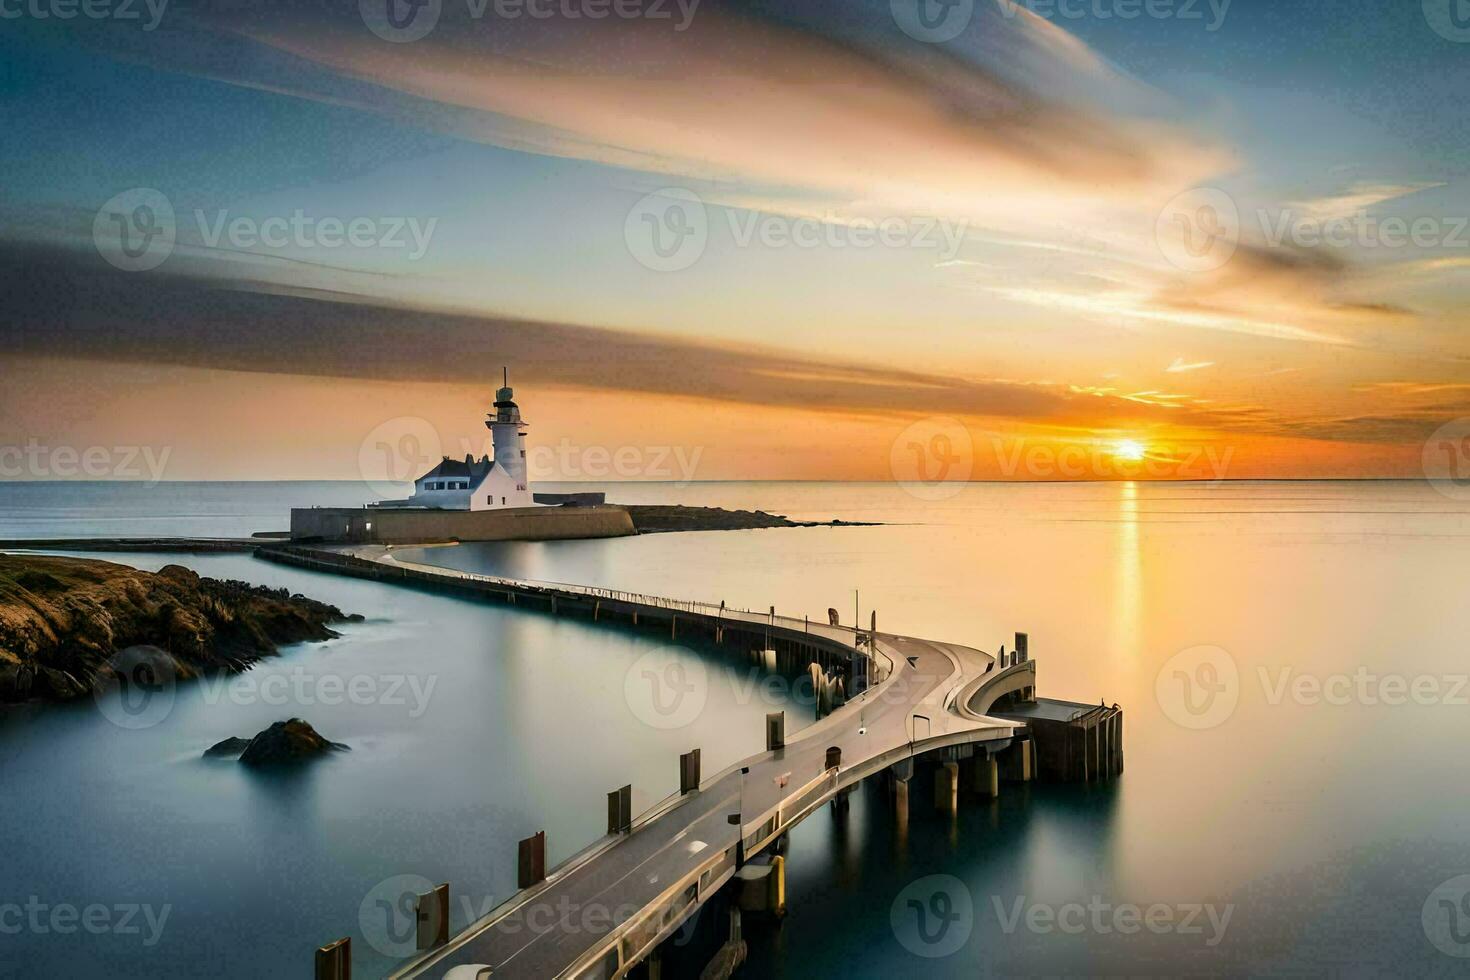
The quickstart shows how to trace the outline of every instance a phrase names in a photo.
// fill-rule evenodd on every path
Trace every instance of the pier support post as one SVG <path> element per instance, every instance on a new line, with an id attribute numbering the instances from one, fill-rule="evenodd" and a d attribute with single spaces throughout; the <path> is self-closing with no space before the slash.
<path id="1" fill-rule="evenodd" d="M 784 916 L 786 912 L 786 889 L 785 860 L 783 856 L 777 855 L 771 859 L 772 870 L 768 880 L 770 890 L 769 897 L 769 908 L 772 914 L 778 917 Z"/>
<path id="2" fill-rule="evenodd" d="M 784 737 L 785 723 L 784 711 L 767 713 L 765 726 L 766 736 L 766 747 L 768 751 L 783 749 L 785 742 Z"/>
<path id="3" fill-rule="evenodd" d="M 993 799 L 998 797 L 999 784 L 997 760 L 987 754 L 977 754 L 972 761 L 972 781 L 971 788 L 982 797 Z"/>
<path id="4" fill-rule="evenodd" d="M 631 828 L 631 783 L 607 794 L 608 834 L 612 835 L 628 832 Z"/>
<path id="5" fill-rule="evenodd" d="M 1035 778 L 1035 744 L 1032 739 L 1027 738 L 1015 742 L 1002 753 L 1001 760 L 1003 764 L 1005 780 L 1011 782 L 1029 782 Z"/>
<path id="6" fill-rule="evenodd" d="M 520 841 L 518 847 L 518 889 L 526 889 L 545 880 L 545 831 L 538 831 L 535 835 Z"/>
<path id="7" fill-rule="evenodd" d="M 901 828 L 906 828 L 907 824 L 909 805 L 909 783 L 907 779 L 900 779 L 895 776 L 893 780 L 893 800 L 895 820 Z"/>
<path id="8" fill-rule="evenodd" d="M 681 795 L 697 790 L 700 782 L 700 749 L 697 748 L 680 756 L 680 791 Z"/>
<path id="9" fill-rule="evenodd" d="M 315 980 L 351 980 L 351 959 L 350 936 L 335 941 L 317 949 L 315 956 Z"/>
<path id="10" fill-rule="evenodd" d="M 450 904 L 448 883 L 442 883 L 429 892 L 417 896 L 415 911 L 416 919 L 416 948 L 421 951 L 431 949 L 446 944 L 448 939 L 449 911 Z"/>
<path id="11" fill-rule="evenodd" d="M 953 814 L 958 810 L 959 765 L 956 761 L 943 762 L 935 771 L 934 798 L 936 809 L 944 813 Z"/>

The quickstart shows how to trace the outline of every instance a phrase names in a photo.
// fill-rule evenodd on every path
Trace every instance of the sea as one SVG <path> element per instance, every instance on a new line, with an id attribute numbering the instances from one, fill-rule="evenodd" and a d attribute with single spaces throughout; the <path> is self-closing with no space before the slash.
<path id="1" fill-rule="evenodd" d="M 829 607 L 891 631 L 994 649 L 1027 632 L 1041 696 L 1123 707 L 1126 771 L 1115 781 L 1085 785 L 1003 784 L 997 801 L 966 800 L 953 817 L 936 811 L 921 785 L 902 825 L 877 784 L 858 791 L 845 812 L 821 809 L 790 834 L 785 919 L 746 924 L 749 959 L 740 976 L 880 978 L 1075 975 L 1466 976 L 1470 946 L 1470 503 L 1421 481 L 956 484 L 910 490 L 898 484 L 752 482 L 602 485 L 611 501 L 756 508 L 801 519 L 876 522 L 876 526 L 657 534 L 612 540 L 464 545 L 406 550 L 418 561 L 537 580 L 588 584 L 822 618 Z M 762 748 L 764 713 L 785 709 L 791 730 L 815 718 L 799 684 L 765 683 L 747 658 L 646 633 L 274 565 L 243 554 L 97 554 L 147 570 L 178 562 L 207 575 L 288 588 L 366 617 L 329 642 L 295 645 L 234 679 L 178 683 L 140 715 L 117 692 L 71 703 L 0 708 L 0 977 L 308 977 L 316 946 L 350 935 L 356 977 L 385 976 L 411 950 L 380 904 L 404 880 L 450 883 L 453 929 L 514 893 L 517 840 L 544 829 L 551 863 L 570 856 L 603 833 L 606 792 L 631 782 L 636 812 L 677 790 L 679 753 L 700 747 L 708 774 Z M 358 483 L 0 483 L 0 537 L 235 536 L 285 529 L 291 506 L 359 504 L 382 494 Z M 296 715 L 351 749 L 296 772 L 267 775 L 200 757 L 209 745 Z M 701 708 L 671 727 L 639 708 L 631 680 L 651 663 L 702 667 L 708 689 Z"/>

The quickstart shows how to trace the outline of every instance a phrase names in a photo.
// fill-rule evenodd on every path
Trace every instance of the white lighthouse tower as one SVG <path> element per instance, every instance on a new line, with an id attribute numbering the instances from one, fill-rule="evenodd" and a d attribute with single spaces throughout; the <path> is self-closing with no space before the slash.
<path id="1" fill-rule="evenodd" d="M 493 458 L 487 474 L 471 491 L 469 509 L 479 510 L 534 506 L 534 500 L 529 485 L 525 444 L 527 427 L 513 398 L 513 391 L 508 382 L 508 369 L 504 369 L 504 385 L 497 391 L 492 411 L 486 415 L 485 425 L 492 433 Z"/>

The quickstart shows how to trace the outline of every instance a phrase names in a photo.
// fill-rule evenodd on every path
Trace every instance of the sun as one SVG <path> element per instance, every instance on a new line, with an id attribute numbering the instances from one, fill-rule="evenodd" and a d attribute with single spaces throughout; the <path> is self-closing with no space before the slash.
<path id="1" fill-rule="evenodd" d="M 1114 446 L 1113 455 L 1120 459 L 1130 461 L 1139 461 L 1145 458 L 1146 450 L 1142 443 L 1135 440 L 1121 440 Z"/>

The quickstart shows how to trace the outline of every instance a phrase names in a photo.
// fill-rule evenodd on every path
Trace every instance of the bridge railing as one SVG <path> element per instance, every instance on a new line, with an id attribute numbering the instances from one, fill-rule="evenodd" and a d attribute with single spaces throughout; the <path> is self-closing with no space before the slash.
<path id="1" fill-rule="evenodd" d="M 887 677 L 894 666 L 888 657 L 876 649 L 869 631 L 853 626 L 835 625 L 787 616 L 705 601 L 675 599 L 632 591 L 549 580 L 511 578 L 398 559 L 394 557 L 393 564 L 509 588 L 536 589 L 587 598 L 624 602 L 673 611 L 720 618 L 731 617 L 747 623 L 762 624 L 793 630 L 822 635 L 852 636 L 839 641 L 867 656 L 872 666 L 872 682 L 877 683 Z"/>

